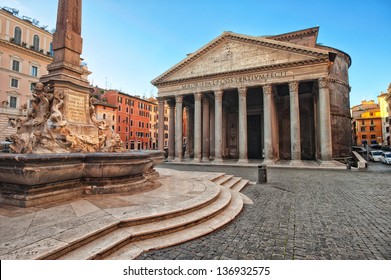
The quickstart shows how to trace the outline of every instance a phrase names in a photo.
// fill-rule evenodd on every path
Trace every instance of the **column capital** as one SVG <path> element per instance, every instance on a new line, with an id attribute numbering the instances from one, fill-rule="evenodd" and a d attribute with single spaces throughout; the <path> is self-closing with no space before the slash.
<path id="1" fill-rule="evenodd" d="M 267 84 L 262 86 L 263 92 L 265 94 L 272 94 L 273 86 L 271 84 Z"/>
<path id="2" fill-rule="evenodd" d="M 202 96 L 202 103 L 204 104 L 209 103 L 209 98 L 206 96 Z"/>
<path id="3" fill-rule="evenodd" d="M 238 90 L 239 97 L 246 98 L 247 92 L 247 87 L 239 87 Z"/>
<path id="4" fill-rule="evenodd" d="M 196 92 L 198 93 L 194 93 L 194 97 L 195 101 L 201 101 L 202 95 L 202 93 L 200 92 Z"/>
<path id="5" fill-rule="evenodd" d="M 329 84 L 329 79 L 327 77 L 323 77 L 318 80 L 319 88 L 327 88 Z"/>
<path id="6" fill-rule="evenodd" d="M 176 97 L 175 95 L 175 99 L 176 103 L 182 103 L 183 101 L 183 95 L 177 95 Z"/>
<path id="7" fill-rule="evenodd" d="M 294 81 L 289 83 L 289 88 L 290 92 L 294 92 L 297 93 L 299 89 L 299 83 L 298 81 Z"/>
<path id="8" fill-rule="evenodd" d="M 214 92 L 215 100 L 217 100 L 221 101 L 223 96 L 223 90 L 217 90 L 215 91 Z"/>
<path id="9" fill-rule="evenodd" d="M 157 100 L 159 104 L 163 103 L 164 105 L 165 99 L 164 97 L 156 97 Z"/>
<path id="10" fill-rule="evenodd" d="M 175 103 L 173 98 L 169 98 L 171 99 L 167 99 L 166 101 L 169 107 L 175 107 Z"/>

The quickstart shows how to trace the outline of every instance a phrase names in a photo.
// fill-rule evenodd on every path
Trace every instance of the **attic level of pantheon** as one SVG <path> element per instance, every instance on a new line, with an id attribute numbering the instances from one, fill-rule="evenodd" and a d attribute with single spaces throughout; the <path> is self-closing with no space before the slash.
<path id="1" fill-rule="evenodd" d="M 351 136 L 348 70 L 352 62 L 349 55 L 337 49 L 317 44 L 319 27 L 273 36 L 249 36 L 229 32 L 225 32 L 156 78 L 152 82 L 158 89 L 159 111 L 159 136 L 164 134 L 164 107 L 165 101 L 169 106 L 169 160 L 182 161 L 184 157 L 192 158 L 196 162 L 221 162 L 225 159 L 236 159 L 240 162 L 246 162 L 250 159 L 260 159 L 266 164 L 271 164 L 280 160 L 289 160 L 292 165 L 301 165 L 303 160 L 315 160 L 323 164 L 329 163 L 335 158 L 350 155 Z M 159 137 L 159 147 L 163 147 L 163 137 Z M 186 114 L 186 126 L 183 122 L 184 109 Z M 183 127 L 187 128 L 185 140 Z M 182 152 L 185 143 L 187 152 Z"/>

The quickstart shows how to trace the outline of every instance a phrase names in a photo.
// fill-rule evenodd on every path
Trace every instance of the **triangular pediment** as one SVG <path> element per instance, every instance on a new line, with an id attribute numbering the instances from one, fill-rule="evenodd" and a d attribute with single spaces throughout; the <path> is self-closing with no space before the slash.
<path id="1" fill-rule="evenodd" d="M 179 63 L 152 81 L 155 85 L 168 82 L 199 77 L 222 74 L 239 71 L 241 72 L 257 68 L 281 66 L 303 62 L 324 60 L 328 58 L 328 52 L 324 50 L 303 46 L 287 42 L 283 42 L 263 37 L 256 37 L 241 35 L 230 32 L 226 32 L 196 52 L 190 55 Z"/>

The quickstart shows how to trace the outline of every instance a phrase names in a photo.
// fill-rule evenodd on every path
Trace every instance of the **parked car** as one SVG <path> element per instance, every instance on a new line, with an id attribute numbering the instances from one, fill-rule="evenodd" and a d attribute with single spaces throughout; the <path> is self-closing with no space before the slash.
<path id="1" fill-rule="evenodd" d="M 371 144 L 370 146 L 370 150 L 380 150 L 381 149 L 381 145 L 377 144 Z"/>
<path id="2" fill-rule="evenodd" d="M 382 163 L 389 164 L 391 164 L 391 152 L 383 152 L 381 158 Z"/>
<path id="3" fill-rule="evenodd" d="M 369 152 L 369 159 L 372 161 L 380 161 L 382 160 L 382 156 L 383 152 L 379 150 L 374 150 Z"/>

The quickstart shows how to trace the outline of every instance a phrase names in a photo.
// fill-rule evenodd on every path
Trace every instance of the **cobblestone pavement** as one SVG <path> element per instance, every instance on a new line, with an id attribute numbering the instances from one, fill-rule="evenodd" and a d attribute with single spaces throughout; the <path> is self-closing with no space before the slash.
<path id="1" fill-rule="evenodd" d="M 243 191 L 255 204 L 245 206 L 241 214 L 232 222 L 223 228 L 201 238 L 173 247 L 144 253 L 138 259 L 167 259 L 171 260 L 184 259 L 305 259 L 391 259 L 391 172 L 387 173 L 344 171 L 268 169 L 268 184 L 249 185 Z M 258 177 L 256 168 L 223 167 L 225 173 L 235 175 L 255 181 Z M 181 169 L 207 171 L 201 166 L 171 166 L 170 168 Z M 207 167 L 209 171 L 223 171 L 218 168 Z"/>

